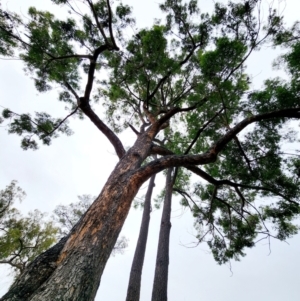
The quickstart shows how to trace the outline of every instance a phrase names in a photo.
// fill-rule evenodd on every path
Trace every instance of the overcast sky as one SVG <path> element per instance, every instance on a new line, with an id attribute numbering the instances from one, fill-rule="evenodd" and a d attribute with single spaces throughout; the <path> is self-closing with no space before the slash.
<path id="1" fill-rule="evenodd" d="M 187 248 L 194 240 L 193 220 L 188 212 L 184 212 L 177 204 L 178 200 L 174 199 L 171 236 L 169 287 L 169 300 L 174 301 L 254 301 L 266 300 L 279 301 L 298 301 L 300 293 L 299 279 L 300 261 L 299 253 L 300 247 L 300 236 L 296 236 L 287 243 L 272 241 L 270 256 L 268 246 L 265 241 L 258 243 L 256 247 L 247 251 L 247 256 L 240 262 L 232 262 L 232 273 L 228 265 L 218 266 L 204 243 L 196 248 Z M 77 200 L 77 195 L 87 194 L 98 195 L 107 178 L 117 161 L 113 149 L 102 135 L 88 120 L 82 121 L 72 120 L 70 125 L 76 134 L 69 137 L 62 136 L 54 141 L 50 147 L 42 146 L 36 151 L 21 151 L 19 137 L 6 134 L 5 127 L 0 128 L 1 157 L 0 162 L 0 189 L 2 189 L 14 179 L 18 180 L 19 184 L 27 193 L 27 197 L 19 207 L 24 213 L 36 209 L 45 212 L 50 212 L 59 204 L 67 204 Z M 50 93 L 39 94 L 35 89 L 33 82 L 22 70 L 23 66 L 20 61 L 0 60 L 0 105 L 19 113 L 39 111 L 49 111 L 59 118 L 65 115 L 64 104 L 58 102 L 55 90 Z M 137 238 L 142 212 L 132 209 L 121 234 L 129 238 L 129 246 L 124 255 L 111 256 L 104 272 L 96 300 L 105 300 L 114 301 L 125 300 L 130 268 Z M 152 212 L 149 236 L 142 281 L 141 301 L 150 301 L 152 287 L 161 210 Z M 264 79 L 274 76 L 271 66 L 272 58 L 276 57 L 272 50 L 264 48 L 247 63 L 256 87 L 260 87 Z M 133 6 L 137 22 L 137 27 L 151 26 L 153 19 L 159 17 L 158 1 L 123 0 Z M 47 0 L 8 0 L 1 2 L 3 6 L 22 14 L 26 13 L 28 6 L 35 6 L 41 9 L 48 9 L 60 16 L 62 11 Z M 300 0 L 288 0 L 284 13 L 290 25 L 300 12 Z M 6 291 L 12 280 L 2 267 L 0 282 L 0 296 Z M 212 7 L 213 1 L 205 0 L 200 2 L 205 11 Z M 134 134 L 128 133 L 122 136 L 126 146 L 130 145 L 128 141 L 134 138 Z M 163 177 L 158 177 L 156 192 L 164 181 Z M 280 9 L 285 8 L 282 0 Z M 143 185 L 144 192 L 147 185 Z M 100 104 L 98 111 L 102 109 Z"/>

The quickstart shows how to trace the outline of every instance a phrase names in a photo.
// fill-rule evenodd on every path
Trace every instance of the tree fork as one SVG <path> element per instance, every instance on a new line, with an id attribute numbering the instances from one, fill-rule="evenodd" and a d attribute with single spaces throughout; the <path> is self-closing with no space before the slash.
<path id="1" fill-rule="evenodd" d="M 152 141 L 158 130 L 154 127 L 149 129 L 139 137 L 134 145 L 119 162 L 110 176 L 96 200 L 78 223 L 74 227 L 66 238 L 37 258 L 16 281 L 11 288 L 0 300 L 4 301 L 50 301 L 57 300 L 61 301 L 94 300 L 104 268 L 121 230 L 130 208 L 132 202 L 141 185 L 144 183 L 144 179 L 135 176 L 137 170 L 148 155 Z M 42 275 L 36 279 L 36 270 Z"/>

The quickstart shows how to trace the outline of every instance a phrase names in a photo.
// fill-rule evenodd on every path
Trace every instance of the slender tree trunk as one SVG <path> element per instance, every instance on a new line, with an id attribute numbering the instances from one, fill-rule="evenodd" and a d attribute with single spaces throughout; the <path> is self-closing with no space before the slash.
<path id="1" fill-rule="evenodd" d="M 168 274 L 169 258 L 169 245 L 171 225 L 170 219 L 171 215 L 171 211 L 172 191 L 173 187 L 172 174 L 172 168 L 167 169 L 166 186 L 166 191 L 163 208 L 159 238 L 158 248 L 157 253 L 155 273 L 153 286 L 152 297 L 152 301 L 167 301 Z"/>
<path id="2" fill-rule="evenodd" d="M 142 271 L 143 266 L 146 247 L 148 235 L 148 231 L 150 219 L 151 207 L 151 200 L 153 189 L 155 185 L 154 180 L 155 182 L 155 174 L 150 179 L 150 180 L 144 203 L 144 207 L 142 220 L 139 235 L 131 268 L 129 281 L 127 293 L 126 301 L 139 301 L 140 297 L 140 291 Z"/>

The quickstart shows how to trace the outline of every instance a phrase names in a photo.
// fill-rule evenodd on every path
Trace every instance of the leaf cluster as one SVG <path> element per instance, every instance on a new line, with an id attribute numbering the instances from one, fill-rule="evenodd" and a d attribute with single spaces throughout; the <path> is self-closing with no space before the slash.
<path id="1" fill-rule="evenodd" d="M 13 207 L 15 201 L 18 199 L 22 200 L 25 194 L 20 187 L 18 187 L 16 181 L 12 181 L 5 189 L 0 191 L 0 263 L 8 264 L 12 267 L 15 274 L 21 273 L 29 262 L 30 262 L 41 253 L 49 248 L 56 240 L 57 229 L 52 222 L 45 222 L 44 219 L 46 215 L 37 210 L 30 212 L 27 217 L 23 217 L 17 209 Z"/>
<path id="2" fill-rule="evenodd" d="M 3 118 L 9 120 L 9 122 L 7 125 L 8 129 L 8 133 L 14 133 L 18 135 L 23 137 L 21 142 L 21 146 L 24 150 L 31 149 L 36 150 L 38 147 L 35 137 L 46 145 L 50 145 L 52 138 L 55 138 L 59 136 L 59 132 L 67 135 L 71 135 L 72 133 L 71 129 L 68 126 L 67 122 L 60 119 L 55 119 L 51 117 L 48 113 L 44 112 L 35 112 L 35 118 L 32 118 L 30 114 L 22 114 L 20 115 L 11 111 L 8 109 L 4 109 L 2 113 Z"/>

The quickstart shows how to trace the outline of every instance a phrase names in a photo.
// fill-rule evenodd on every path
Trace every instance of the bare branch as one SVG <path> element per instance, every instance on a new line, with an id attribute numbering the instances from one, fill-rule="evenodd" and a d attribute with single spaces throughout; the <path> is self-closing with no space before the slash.
<path id="1" fill-rule="evenodd" d="M 115 41 L 112 28 L 112 12 L 110 4 L 110 1 L 109 0 L 105 0 L 107 1 L 108 13 L 108 23 L 110 35 L 110 37 L 114 47 L 117 49 L 115 50 L 119 50 L 119 49 Z"/>
<path id="2" fill-rule="evenodd" d="M 93 55 L 93 57 L 90 61 L 90 64 L 88 74 L 88 79 L 85 90 L 84 97 L 85 101 L 88 102 L 89 100 L 93 85 L 94 79 L 94 75 L 96 67 L 96 63 L 99 55 L 103 52 L 108 49 L 108 46 L 106 45 L 102 45 L 96 49 Z"/>
<path id="3" fill-rule="evenodd" d="M 67 119 L 76 113 L 79 107 L 77 106 L 72 112 L 63 119 L 49 132 L 48 132 L 46 136 L 49 136 L 55 132 Z"/>
<path id="4" fill-rule="evenodd" d="M 93 0 L 87 0 L 88 3 L 93 14 L 93 16 L 97 25 L 97 27 L 99 30 L 101 34 L 104 39 L 105 43 L 108 44 L 109 42 L 103 29 L 103 27 L 99 21 L 97 14 L 95 10 L 94 5 L 92 1 Z"/>
<path id="5" fill-rule="evenodd" d="M 133 125 L 132 127 L 132 125 L 128 123 L 128 125 L 137 136 L 140 135 L 140 132 L 135 129 Z"/>
<path id="6" fill-rule="evenodd" d="M 89 117 L 90 119 L 96 126 L 107 138 L 110 141 L 114 148 L 119 158 L 121 159 L 124 155 L 126 153 L 122 143 L 115 133 L 104 123 L 92 109 L 89 103 L 84 103 L 80 105 L 80 107 L 85 115 Z"/>
<path id="7" fill-rule="evenodd" d="M 51 59 L 48 60 L 48 63 L 51 63 L 53 61 L 67 59 L 72 58 L 76 58 L 81 59 L 79 58 L 86 59 L 91 59 L 89 60 L 93 59 L 93 56 L 89 55 L 81 54 L 74 54 L 70 55 L 63 56 L 57 57 L 55 57 L 51 55 Z"/>

